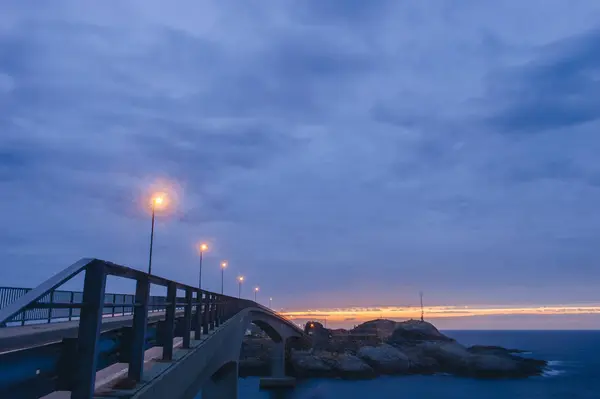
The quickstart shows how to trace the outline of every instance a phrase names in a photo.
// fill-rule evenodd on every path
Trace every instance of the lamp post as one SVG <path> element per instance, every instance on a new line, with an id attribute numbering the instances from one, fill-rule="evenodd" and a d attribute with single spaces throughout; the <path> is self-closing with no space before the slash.
<path id="1" fill-rule="evenodd" d="M 198 288 L 200 289 L 202 288 L 201 284 L 202 280 L 202 267 L 203 257 L 203 253 L 208 250 L 208 245 L 204 243 L 203 243 L 199 245 L 200 256 L 199 261 L 199 279 Z"/>
<path id="2" fill-rule="evenodd" d="M 155 217 L 155 211 L 157 207 L 159 208 L 164 204 L 164 199 L 162 194 L 156 194 L 152 196 L 151 203 L 152 210 L 151 225 L 151 231 L 150 244 L 149 255 L 148 274 L 151 275 L 152 264 L 153 242 L 154 233 Z"/>
<path id="3" fill-rule="evenodd" d="M 254 299 L 255 303 L 257 299 L 257 294 L 259 290 L 259 287 L 255 287 L 254 292 Z"/>
<path id="4" fill-rule="evenodd" d="M 241 298 L 242 282 L 243 284 L 244 278 L 243 276 L 239 276 L 238 279 L 239 287 L 238 294 L 238 298 Z"/>
<path id="5" fill-rule="evenodd" d="M 272 308 L 272 297 L 270 297 L 269 300 L 269 308 L 273 309 Z"/>
<path id="6" fill-rule="evenodd" d="M 224 292 L 224 271 L 227 266 L 228 265 L 226 261 L 222 261 L 220 267 L 221 265 L 221 294 L 225 293 Z"/>

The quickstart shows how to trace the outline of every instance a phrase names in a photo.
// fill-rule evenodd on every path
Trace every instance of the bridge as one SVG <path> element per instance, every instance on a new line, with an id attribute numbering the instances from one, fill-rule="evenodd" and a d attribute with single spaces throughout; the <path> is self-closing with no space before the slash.
<path id="1" fill-rule="evenodd" d="M 271 364 L 271 376 L 264 381 L 275 386 L 290 381 L 285 375 L 285 343 L 304 337 L 303 331 L 294 324 L 270 309 L 252 301 L 211 292 L 99 259 L 81 259 L 33 289 L 0 288 L 0 398 L 86 399 L 95 397 L 112 398 L 197 398 L 200 392 L 203 399 L 237 399 L 238 363 L 243 338 L 251 322 L 261 328 L 274 342 Z M 106 282 L 109 277 L 135 281 L 135 294 L 106 294 Z M 83 277 L 83 291 L 61 291 L 61 286 Z M 167 295 L 150 296 L 150 289 L 159 286 Z"/>

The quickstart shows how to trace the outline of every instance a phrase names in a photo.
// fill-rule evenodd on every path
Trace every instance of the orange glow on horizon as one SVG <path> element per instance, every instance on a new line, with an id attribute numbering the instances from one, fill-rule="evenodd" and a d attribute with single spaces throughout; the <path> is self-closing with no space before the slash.
<path id="1" fill-rule="evenodd" d="M 589 304 L 581 306 L 571 305 L 531 306 L 433 306 L 424 308 L 425 319 L 461 318 L 466 317 L 489 316 L 516 315 L 578 315 L 595 314 L 600 315 L 600 304 Z M 282 310 L 281 314 L 292 320 L 314 319 L 327 318 L 328 322 L 346 323 L 350 321 L 354 324 L 380 318 L 396 320 L 420 319 L 421 308 L 416 306 L 412 307 L 387 307 L 352 308 L 318 309 L 291 311 Z"/>

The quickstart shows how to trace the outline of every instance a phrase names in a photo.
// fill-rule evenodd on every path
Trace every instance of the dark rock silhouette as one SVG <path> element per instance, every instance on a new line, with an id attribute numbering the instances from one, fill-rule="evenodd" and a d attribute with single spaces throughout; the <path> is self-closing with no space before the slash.
<path id="1" fill-rule="evenodd" d="M 329 330 L 316 321 L 306 323 L 305 330 L 311 338 L 311 347 L 296 346 L 287 352 L 288 370 L 300 378 L 318 377 L 329 378 L 372 378 L 378 375 L 429 374 L 442 372 L 462 376 L 480 378 L 523 378 L 542 374 L 547 361 L 528 358 L 516 355 L 524 351 L 493 346 L 475 346 L 468 348 L 441 333 L 430 323 L 418 320 L 412 320 L 401 322 L 380 319 L 363 323 L 350 330 Z M 262 338 L 247 338 L 243 344 L 240 365 L 240 375 L 268 370 L 270 350 L 270 341 Z"/>

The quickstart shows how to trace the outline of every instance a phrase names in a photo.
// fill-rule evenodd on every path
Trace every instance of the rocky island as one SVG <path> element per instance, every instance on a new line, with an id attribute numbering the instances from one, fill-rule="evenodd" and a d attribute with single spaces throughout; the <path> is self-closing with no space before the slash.
<path id="1" fill-rule="evenodd" d="M 466 347 L 440 332 L 431 324 L 425 321 L 411 320 L 402 322 L 380 319 L 364 323 L 350 330 L 333 330 L 325 328 L 318 322 L 307 322 L 305 330 L 311 339 L 287 344 L 286 357 L 288 372 L 299 378 L 337 378 L 356 379 L 373 378 L 380 375 L 394 375 L 446 373 L 461 376 L 480 378 L 523 378 L 542 374 L 547 364 L 546 361 L 519 356 L 523 351 L 493 346 L 478 346 Z M 240 362 L 240 375 L 264 375 L 268 373 L 269 365 L 270 339 L 250 336 L 244 340 Z"/>

